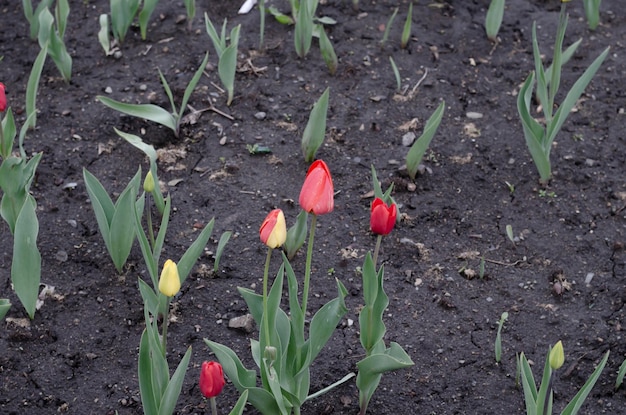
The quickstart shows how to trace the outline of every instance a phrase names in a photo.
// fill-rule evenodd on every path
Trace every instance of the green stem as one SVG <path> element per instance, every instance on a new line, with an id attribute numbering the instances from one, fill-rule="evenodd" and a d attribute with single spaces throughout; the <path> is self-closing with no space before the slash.
<path id="1" fill-rule="evenodd" d="M 269 266 L 273 249 L 268 247 L 264 271 L 263 284 L 263 326 L 265 342 L 265 346 L 270 346 L 270 332 L 269 328 L 268 307 L 267 303 L 268 301 L 268 282 Z"/>
<path id="2" fill-rule="evenodd" d="M 306 314 L 309 291 L 310 283 L 311 265 L 313 250 L 313 244 L 316 225 L 317 215 L 313 213 L 312 216 L 311 226 L 309 234 L 309 239 L 307 249 L 307 254 L 305 266 L 305 271 L 304 284 L 302 304 L 302 310 L 303 318 L 307 319 L 306 318 Z"/>
<path id="3" fill-rule="evenodd" d="M 217 411 L 216 401 L 215 397 L 211 397 L 210 399 L 211 411 L 212 415 L 217 415 L 218 412 Z"/>
<path id="4" fill-rule="evenodd" d="M 150 195 L 148 192 L 147 197 L 147 222 L 148 232 L 152 249 L 154 250 L 155 242 L 152 224 L 151 212 L 150 201 Z"/>
<path id="5" fill-rule="evenodd" d="M 382 235 L 379 235 L 378 234 L 376 243 L 373 257 L 374 267 L 377 272 L 377 263 L 378 255 L 380 248 L 382 239 Z"/>
<path id="6" fill-rule="evenodd" d="M 166 357 L 167 335 L 168 323 L 169 317 L 169 313 L 170 297 L 166 297 L 166 305 L 164 313 L 163 325 L 162 334 L 162 348 L 164 357 Z"/>

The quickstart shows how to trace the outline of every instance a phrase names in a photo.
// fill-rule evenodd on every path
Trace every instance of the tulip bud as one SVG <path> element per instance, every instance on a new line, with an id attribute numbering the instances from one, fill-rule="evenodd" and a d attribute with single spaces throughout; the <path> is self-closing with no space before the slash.
<path id="1" fill-rule="evenodd" d="M 210 362 L 206 361 L 202 363 L 199 384 L 200 391 L 205 398 L 213 398 L 220 394 L 225 384 L 222 366 L 217 362 L 212 361 Z"/>
<path id="2" fill-rule="evenodd" d="M 7 106 L 7 102 L 5 90 L 5 85 L 2 83 L 0 83 L 0 112 L 4 112 L 5 111 Z"/>
<path id="3" fill-rule="evenodd" d="M 165 263 L 162 270 L 159 281 L 159 291 L 163 294 L 168 297 L 172 297 L 178 293 L 181 287 L 179 275 L 176 263 L 172 260 L 168 259 Z"/>
<path id="4" fill-rule="evenodd" d="M 150 169 L 146 175 L 143 185 L 144 191 L 147 193 L 151 193 L 154 191 L 155 187 L 155 182 L 151 171 Z"/>
<path id="5" fill-rule="evenodd" d="M 381 198 L 375 198 L 372 204 L 371 209 L 370 226 L 373 233 L 380 235 L 386 235 L 390 233 L 394 226 L 396 221 L 397 213 L 396 205 L 392 203 L 388 206 Z"/>
<path id="6" fill-rule="evenodd" d="M 563 346 L 561 341 L 558 341 L 555 345 L 551 350 L 549 356 L 549 363 L 552 370 L 556 370 L 560 368 L 564 363 L 564 351 Z"/>
<path id="7" fill-rule="evenodd" d="M 326 164 L 321 160 L 316 160 L 310 167 L 307 173 L 299 198 L 299 202 L 301 206 L 306 212 L 320 215 L 332 212 L 334 207 L 334 191 L 332 179 L 330 172 Z"/>
<path id="8" fill-rule="evenodd" d="M 283 245 L 286 239 L 287 234 L 285 218 L 281 209 L 275 209 L 269 213 L 263 222 L 260 228 L 260 240 L 270 248 L 277 248 Z"/>

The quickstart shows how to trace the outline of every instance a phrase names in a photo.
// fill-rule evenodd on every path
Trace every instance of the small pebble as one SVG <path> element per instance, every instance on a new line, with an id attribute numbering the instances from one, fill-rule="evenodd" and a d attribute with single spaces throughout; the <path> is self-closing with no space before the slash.
<path id="1" fill-rule="evenodd" d="M 113 91 L 111 87 L 109 86 L 107 86 L 104 91 L 107 94 L 111 94 Z"/>
<path id="2" fill-rule="evenodd" d="M 402 136 L 402 142 L 403 146 L 408 147 L 412 145 L 415 140 L 416 136 L 415 133 L 411 132 L 408 132 Z"/>
<path id="3" fill-rule="evenodd" d="M 467 112 L 466 115 L 467 118 L 472 119 L 479 119 L 483 117 L 483 114 L 478 112 Z"/>
<path id="4" fill-rule="evenodd" d="M 258 112 L 254 114 L 254 117 L 258 120 L 264 120 L 266 117 L 266 113 L 264 112 Z"/>

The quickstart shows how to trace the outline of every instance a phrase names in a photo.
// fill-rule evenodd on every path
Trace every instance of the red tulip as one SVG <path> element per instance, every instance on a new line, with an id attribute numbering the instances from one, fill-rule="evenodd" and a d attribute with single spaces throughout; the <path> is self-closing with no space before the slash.
<path id="1" fill-rule="evenodd" d="M 380 235 L 386 235 L 390 233 L 395 225 L 397 213 L 396 205 L 393 202 L 389 207 L 381 198 L 375 198 L 372 204 L 371 209 L 370 227 L 373 233 Z"/>
<path id="2" fill-rule="evenodd" d="M 222 366 L 218 362 L 210 361 L 212 362 L 205 361 L 202 365 L 199 383 L 200 390 L 203 396 L 207 398 L 213 398 L 220 394 L 225 384 Z"/>
<path id="3" fill-rule="evenodd" d="M 307 173 L 299 198 L 299 202 L 301 206 L 305 211 L 319 215 L 332 212 L 334 205 L 334 192 L 332 178 L 329 170 L 326 164 L 321 160 L 316 160 L 310 167 Z"/>
<path id="4" fill-rule="evenodd" d="M 6 109 L 7 105 L 7 101 L 5 91 L 5 87 L 3 83 L 0 83 L 0 112 L 4 112 Z"/>

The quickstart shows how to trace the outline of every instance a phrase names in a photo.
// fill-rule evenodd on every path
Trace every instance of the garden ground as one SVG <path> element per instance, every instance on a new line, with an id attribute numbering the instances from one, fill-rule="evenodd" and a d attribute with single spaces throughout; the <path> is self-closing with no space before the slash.
<path id="1" fill-rule="evenodd" d="M 543 188 L 525 145 L 516 107 L 516 93 L 533 67 L 530 27 L 537 20 L 541 50 L 550 57 L 560 5 L 557 1 L 522 0 L 508 3 L 497 46 L 486 39 L 483 24 L 488 1 L 427 1 L 414 4 L 412 37 L 405 51 L 398 46 L 408 4 L 404 1 L 361 1 L 357 12 L 350 1 L 326 0 L 317 12 L 338 22 L 326 27 L 340 61 L 336 76 L 329 75 L 315 45 L 306 59 L 298 59 L 293 48 L 293 29 L 268 17 L 263 51 L 258 51 L 259 9 L 237 16 L 238 2 L 198 2 L 199 15 L 188 32 L 182 1 L 160 2 L 144 42 L 135 27 L 120 47 L 121 57 L 105 56 L 97 40 L 99 14 L 108 12 L 108 1 L 73 2 L 65 41 L 74 61 L 72 82 L 64 83 L 51 61 L 46 64 L 39 89 L 37 129 L 27 134 L 26 152 L 44 152 L 32 192 L 37 201 L 43 266 L 42 283 L 55 289 L 30 322 L 10 287 L 11 238 L 7 225 L 2 226 L 0 286 L 13 305 L 0 332 L 0 412 L 7 414 L 142 414 L 137 377 L 138 344 L 145 323 L 137 278 L 149 278 L 136 245 L 122 274 L 116 272 L 99 233 L 82 177 L 83 167 L 97 176 L 111 193 L 119 194 L 140 165 L 147 170 L 144 155 L 114 134 L 113 127 L 138 135 L 161 150 L 160 175 L 174 208 L 162 258 L 178 259 L 211 217 L 216 220 L 213 240 L 174 301 L 168 353 L 174 367 L 190 345 L 194 349 L 176 413 L 199 414 L 207 407 L 197 386 L 201 362 L 212 358 L 203 337 L 231 346 L 253 368 L 248 342 L 258 334 L 228 328 L 229 319 L 248 313 L 236 287 L 260 288 L 265 248 L 258 239 L 258 227 L 271 208 L 283 208 L 289 225 L 300 211 L 296 201 L 308 166 L 301 154 L 299 141 L 312 106 L 327 86 L 331 92 L 325 143 L 317 154 L 330 166 L 337 194 L 335 212 L 319 218 L 313 268 L 311 309 L 335 296 L 334 279 L 339 278 L 350 291 L 346 301 L 349 311 L 312 367 L 312 392 L 354 371 L 363 354 L 359 341 L 358 311 L 363 302 L 358 269 L 376 241 L 369 229 L 372 164 L 386 188 L 392 182 L 403 219 L 382 244 L 388 297 L 386 340 L 402 344 L 416 365 L 384 376 L 368 410 L 372 414 L 455 414 L 524 413 L 523 393 L 516 385 L 516 354 L 523 351 L 533 362 L 537 375 L 549 346 L 562 339 L 567 359 L 555 382 L 555 406 L 559 411 L 578 390 L 607 350 L 612 351 L 607 366 L 581 412 L 620 414 L 625 403 L 624 388 L 613 391 L 617 371 L 626 354 L 623 334 L 626 263 L 626 198 L 624 136 L 626 19 L 617 0 L 601 2 L 601 25 L 592 33 L 585 24 L 582 2 L 571 2 L 566 44 L 584 38 L 576 54 L 564 69 L 562 88 L 566 90 L 606 46 L 612 46 L 610 54 L 559 134 L 552 152 L 554 179 Z M 40 46 L 28 37 L 29 27 L 16 1 L 0 0 L 0 80 L 7 85 L 9 103 L 23 124 L 26 81 Z M 127 102 L 169 104 L 159 81 L 157 67 L 163 72 L 179 102 L 187 83 L 209 49 L 211 63 L 189 103 L 202 113 L 184 127 L 181 139 L 151 123 L 122 116 L 94 99 L 102 93 Z M 234 102 L 229 108 L 219 86 L 216 57 L 200 15 L 206 10 L 214 23 L 242 24 Z M 444 118 L 424 161 L 425 171 L 412 183 L 401 170 L 407 151 L 402 138 L 408 132 L 421 133 L 425 121 L 443 99 L 447 103 Z M 352 381 L 304 405 L 303 414 L 358 414 L 358 391 Z M 495 363 L 493 349 L 498 319 L 505 310 L 510 316 L 503 329 L 503 361 Z M 211 273 L 219 234 L 234 231 L 216 274 Z M 237 391 L 228 383 L 217 404 L 225 414 L 237 400 Z M 386 44 L 380 45 L 385 25 L 396 7 L 400 9 Z M 392 56 L 399 69 L 403 88 L 399 93 L 388 57 Z M 269 146 L 271 155 L 251 155 L 248 145 Z M 304 258 L 301 252 L 292 263 L 301 276 Z M 506 226 L 511 225 L 516 241 L 507 239 Z M 483 277 L 478 276 L 482 257 L 486 265 Z M 554 282 L 568 288 L 557 294 Z"/>

